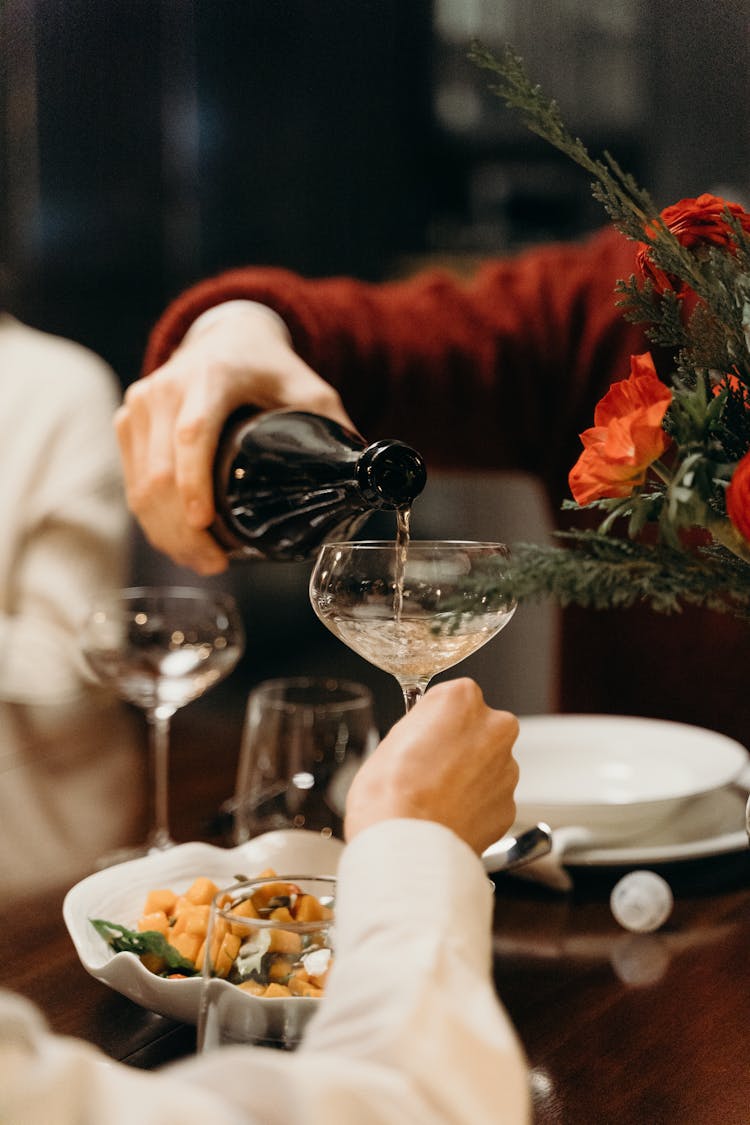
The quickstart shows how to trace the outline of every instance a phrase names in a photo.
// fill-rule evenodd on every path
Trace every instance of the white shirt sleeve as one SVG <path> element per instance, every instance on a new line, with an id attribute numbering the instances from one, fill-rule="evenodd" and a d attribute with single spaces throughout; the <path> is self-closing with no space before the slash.
<path id="1" fill-rule="evenodd" d="M 157 1075 L 131 1072 L 113 1063 L 103 1072 L 101 1058 L 91 1047 L 51 1038 L 38 1028 L 27 1033 L 33 1046 L 25 1058 L 16 1034 L 8 1043 L 17 1054 L 12 1068 L 0 1069 L 0 1120 L 13 1122 L 54 1121 L 64 1125 L 89 1115 L 91 1121 L 155 1123 L 167 1120 L 156 1111 L 169 1102 L 173 1119 L 191 1123 L 212 1101 L 223 1122 L 270 1125 L 428 1125 L 433 1122 L 467 1125 L 525 1125 L 530 1119 L 527 1070 L 514 1030 L 495 995 L 491 977 L 491 932 L 492 888 L 475 854 L 448 830 L 426 821 L 388 821 L 364 831 L 348 846 L 340 865 L 336 915 L 336 959 L 324 1001 L 295 1054 L 253 1047 L 224 1048 L 172 1066 Z M 69 1089 L 80 1116 L 24 1117 L 24 1097 L 58 1106 Z M 41 1054 L 56 1054 L 56 1067 L 39 1065 Z M 2 1012 L 0 1008 L 0 1061 L 3 1049 Z M 21 1116 L 4 1115 L 9 1106 Z"/>
<path id="2" fill-rule="evenodd" d="M 77 695 L 92 677 L 79 651 L 78 630 L 92 600 L 99 593 L 122 585 L 128 564 L 129 522 L 112 419 L 120 396 L 113 372 L 96 356 L 76 344 L 32 330 L 7 317 L 0 317 L 0 422 L 4 438 L 0 455 L 0 515 L 4 532 L 0 546 L 0 698 L 17 703 L 63 702 Z"/>

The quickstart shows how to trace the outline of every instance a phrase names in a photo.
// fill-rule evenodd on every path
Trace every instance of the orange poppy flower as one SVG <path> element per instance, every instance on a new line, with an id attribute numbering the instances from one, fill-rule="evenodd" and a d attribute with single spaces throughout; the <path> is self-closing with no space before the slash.
<path id="1" fill-rule="evenodd" d="M 648 467 L 661 456 L 670 442 L 662 427 L 663 418 L 672 400 L 672 391 L 658 378 L 650 353 L 631 357 L 631 372 L 628 379 L 614 383 L 596 407 L 593 427 L 580 434 L 585 449 L 569 474 L 569 484 L 575 501 L 583 506 L 597 499 L 629 496 L 637 486 L 644 484 Z"/>

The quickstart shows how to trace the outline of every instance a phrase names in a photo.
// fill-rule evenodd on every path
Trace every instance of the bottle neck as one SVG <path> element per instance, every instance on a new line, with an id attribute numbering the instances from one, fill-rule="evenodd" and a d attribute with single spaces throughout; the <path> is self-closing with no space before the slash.
<path id="1" fill-rule="evenodd" d="M 426 484 L 426 468 L 422 456 L 403 442 L 385 439 L 371 444 L 362 452 L 357 465 L 357 480 L 364 499 L 374 508 L 395 509 L 408 507 L 421 492 Z"/>

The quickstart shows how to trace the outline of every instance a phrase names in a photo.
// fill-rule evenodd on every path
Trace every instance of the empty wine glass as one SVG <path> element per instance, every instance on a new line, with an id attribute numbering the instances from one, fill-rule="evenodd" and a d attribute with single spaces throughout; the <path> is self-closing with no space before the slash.
<path id="1" fill-rule="evenodd" d="M 346 795 L 353 776 L 378 741 L 371 691 L 362 684 L 323 677 L 288 677 L 265 681 L 249 692 L 233 804 L 235 845 L 263 832 L 282 829 L 303 828 L 342 837 Z"/>
<path id="2" fill-rule="evenodd" d="M 214 686 L 234 668 L 244 649 L 244 630 L 232 596 L 209 589 L 173 587 L 125 588 L 101 599 L 92 608 L 81 632 L 81 648 L 88 662 L 101 681 L 113 687 L 120 697 L 143 710 L 148 721 L 153 808 L 151 829 L 143 846 L 116 854 L 116 861 L 173 846 L 169 827 L 168 800 L 169 743 L 171 719 L 175 712 Z"/>
<path id="3" fill-rule="evenodd" d="M 411 540 L 405 545 L 395 541 L 363 541 L 330 543 L 322 547 L 310 578 L 310 598 L 317 616 L 338 638 L 371 663 L 395 676 L 401 686 L 407 712 L 420 699 L 434 675 L 460 662 L 490 640 L 508 623 L 517 603 L 503 591 L 510 555 L 506 545 L 488 542 Z"/>

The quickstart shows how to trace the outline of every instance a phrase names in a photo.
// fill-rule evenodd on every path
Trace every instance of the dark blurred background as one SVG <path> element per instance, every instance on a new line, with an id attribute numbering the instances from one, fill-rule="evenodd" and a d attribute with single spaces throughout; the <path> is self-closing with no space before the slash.
<path id="1" fill-rule="evenodd" d="M 465 59 L 473 36 L 496 48 L 510 42 L 592 151 L 608 147 L 662 205 L 713 188 L 740 199 L 750 180 L 748 0 L 467 0 L 0 0 L 0 251 L 9 308 L 29 324 L 82 341 L 106 357 L 125 385 L 137 376 L 148 330 L 170 298 L 200 277 L 243 263 L 278 265 L 316 276 L 344 273 L 375 280 L 402 275 L 432 260 L 467 270 L 480 259 L 544 240 L 574 237 L 606 221 L 582 172 L 530 135 L 486 88 L 488 78 Z M 394 681 L 352 656 L 317 624 L 307 602 L 305 568 L 261 564 L 233 577 L 249 620 L 247 683 L 275 674 L 316 670 L 354 675 L 377 688 L 384 727 L 401 709 Z M 556 614 L 525 610 L 487 651 L 492 664 L 465 662 L 461 671 L 477 676 L 491 701 L 524 713 L 554 707 Z M 527 488 L 499 515 L 498 482 L 483 480 L 470 498 L 456 481 L 415 507 L 415 534 L 516 539 L 545 533 L 544 497 Z M 173 577 L 142 549 L 136 578 Z"/>
<path id="2" fill-rule="evenodd" d="M 350 273 L 373 280 L 403 272 L 430 256 L 461 264 L 541 239 L 573 236 L 604 221 L 583 174 L 531 137 L 486 89 L 486 77 L 465 60 L 472 35 L 492 46 L 513 42 L 547 92 L 557 98 L 569 123 L 594 148 L 609 147 L 663 203 L 726 183 L 744 190 L 750 164 L 748 4 L 740 0 L 538 0 L 1 0 L 0 256 L 11 284 L 10 307 L 30 323 L 83 340 L 107 358 L 127 383 L 138 369 L 148 328 L 170 297 L 199 277 L 242 262 L 281 265 L 312 275 Z"/>

